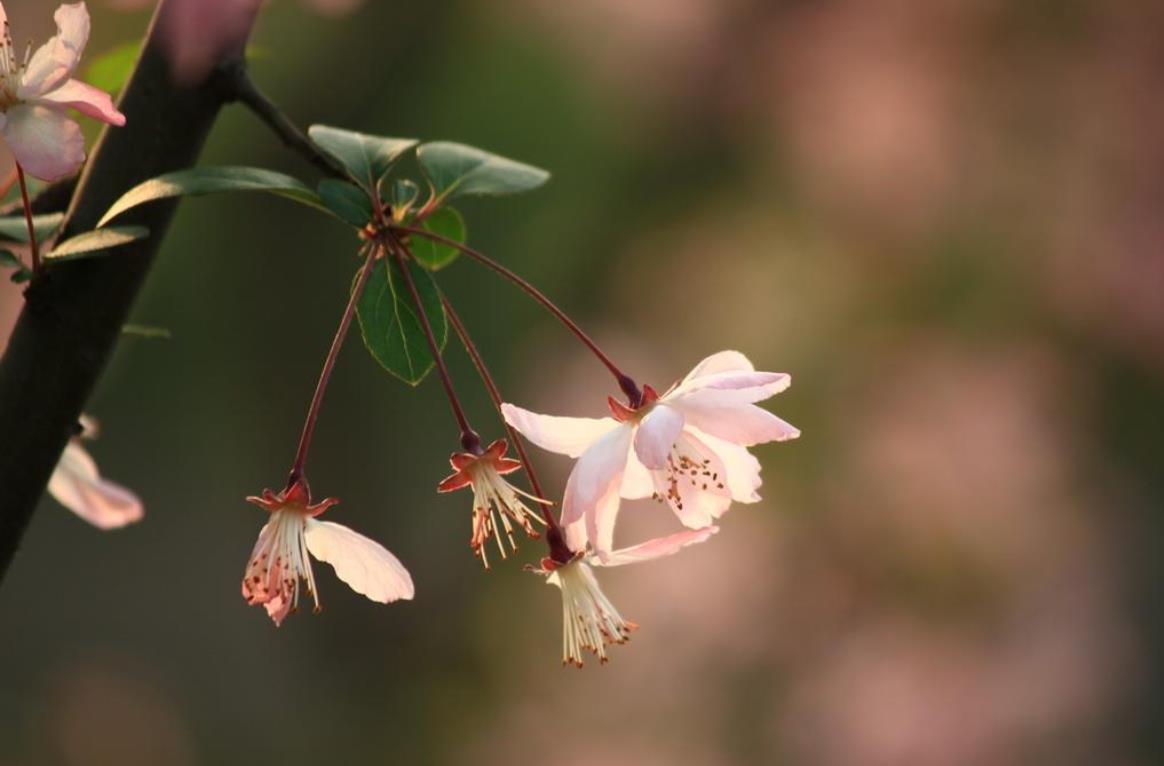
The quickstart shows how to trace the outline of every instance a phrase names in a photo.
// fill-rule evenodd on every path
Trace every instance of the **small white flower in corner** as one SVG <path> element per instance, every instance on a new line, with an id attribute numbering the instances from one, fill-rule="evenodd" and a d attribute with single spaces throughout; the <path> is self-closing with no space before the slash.
<path id="1" fill-rule="evenodd" d="M 562 511 L 562 524 L 567 527 L 584 518 L 587 526 L 586 536 L 600 557 L 610 553 L 620 499 L 652 498 L 667 503 L 684 525 L 695 530 L 708 526 L 728 510 L 732 501 L 751 503 L 759 501 L 760 464 L 746 448 L 761 443 L 796 439 L 800 430 L 755 404 L 785 390 L 791 383 L 789 374 L 757 371 L 742 353 L 724 350 L 703 360 L 683 379 L 660 397 L 651 386 L 644 386 L 641 400 L 633 408 L 609 398 L 612 417 L 596 418 L 555 417 L 534 413 L 507 403 L 502 408 L 506 421 L 536 444 L 548 450 L 579 458 L 567 482 Z"/>
<path id="2" fill-rule="evenodd" d="M 532 572 L 546 576 L 546 582 L 560 588 L 563 601 L 563 664 L 583 668 L 586 651 L 595 656 L 604 664 L 608 661 L 607 646 L 626 643 L 638 625 L 625 619 L 601 589 L 592 567 L 609 567 L 646 561 L 674 554 L 686 546 L 705 541 L 718 532 L 718 527 L 711 526 L 702 529 L 688 530 L 613 552 L 604 557 L 580 553 L 564 564 L 548 557 L 543 558 L 538 568 L 529 568 Z"/>
<path id="3" fill-rule="evenodd" d="M 262 605 L 277 626 L 298 607 L 300 580 L 305 581 L 316 612 L 321 609 L 309 555 L 332 565 L 338 577 L 356 592 L 382 604 L 414 597 L 414 586 L 408 571 L 395 556 L 378 543 L 344 526 L 314 518 L 339 502 L 331 497 L 313 505 L 306 480 L 298 479 L 278 494 L 265 489 L 261 497 L 247 497 L 248 501 L 269 512 L 270 520 L 261 530 L 249 560 L 242 582 L 242 594 L 249 605 Z"/>
<path id="4" fill-rule="evenodd" d="M 20 167 L 33 176 L 49 182 L 75 173 L 85 159 L 84 140 L 79 126 L 65 114 L 71 108 L 103 122 L 118 126 L 124 125 L 125 117 L 115 108 L 109 95 L 72 77 L 89 37 L 90 19 L 84 3 L 60 5 L 54 15 L 58 33 L 29 56 L 27 52 L 21 57 L 13 43 L 5 10 L 0 3 L 0 23 L 3 27 L 0 43 L 0 132 Z"/>
<path id="5" fill-rule="evenodd" d="M 95 421 L 82 414 L 81 418 L 82 436 L 72 438 L 66 446 L 50 479 L 48 489 L 51 496 L 81 518 L 99 529 L 108 530 L 115 529 L 140 520 L 144 514 L 142 503 L 133 492 L 100 476 L 96 463 L 83 446 L 81 438 L 95 439 L 97 429 Z"/>

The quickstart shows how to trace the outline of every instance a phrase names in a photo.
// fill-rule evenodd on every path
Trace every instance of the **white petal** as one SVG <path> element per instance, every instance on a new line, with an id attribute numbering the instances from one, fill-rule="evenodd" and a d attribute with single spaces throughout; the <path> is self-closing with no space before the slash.
<path id="1" fill-rule="evenodd" d="M 635 452 L 643 465 L 650 469 L 662 468 L 665 464 L 668 456 L 683 427 L 684 419 L 682 412 L 658 403 L 641 421 L 636 431 L 634 442 Z"/>
<path id="2" fill-rule="evenodd" d="M 601 557 L 605 557 L 609 555 L 613 547 L 613 539 L 616 519 L 620 506 L 619 483 L 612 483 L 590 512 L 585 517 L 587 538 L 595 552 Z"/>
<path id="3" fill-rule="evenodd" d="M 568 525 L 592 512 L 599 501 L 613 485 L 618 486 L 627 463 L 633 429 L 625 423 L 608 432 L 583 453 L 568 478 L 564 496 L 561 516 L 563 525 Z"/>
<path id="4" fill-rule="evenodd" d="M 757 491 L 762 484 L 760 462 L 746 448 L 704 432 L 689 425 L 688 430 L 714 452 L 723 465 L 727 478 L 727 486 L 734 501 L 745 503 L 754 503 L 761 499 Z"/>
<path id="5" fill-rule="evenodd" d="M 637 545 L 615 551 L 604 558 L 587 559 L 589 564 L 596 566 L 618 566 L 646 561 L 671 555 L 690 545 L 703 542 L 718 532 L 719 528 L 715 526 L 710 526 L 700 529 L 686 530 L 667 536 L 653 539 Z"/>
<path id="6" fill-rule="evenodd" d="M 59 109 L 71 108 L 97 120 L 118 126 L 125 125 L 125 116 L 114 107 L 110 95 L 99 89 L 75 79 L 70 79 L 59 87 L 45 94 L 30 100 L 33 103 Z"/>
<path id="7" fill-rule="evenodd" d="M 726 350 L 718 352 L 707 357 L 695 366 L 683 380 L 684 384 L 695 379 L 708 375 L 724 372 L 753 371 L 754 367 L 750 360 L 742 353 L 732 350 Z"/>
<path id="8" fill-rule="evenodd" d="M 94 526 L 107 530 L 121 527 L 141 519 L 143 515 L 143 508 L 139 499 L 127 489 L 100 477 L 96 464 L 84 448 L 75 441 L 69 441 L 49 482 L 48 491 L 60 503 Z"/>
<path id="9" fill-rule="evenodd" d="M 801 434 L 798 429 L 770 412 L 752 404 L 724 407 L 713 407 L 690 404 L 682 407 L 688 424 L 708 433 L 742 446 L 750 446 L 775 441 L 779 442 L 798 438 Z"/>
<path id="10" fill-rule="evenodd" d="M 22 105 L 10 109 L 7 114 L 7 120 L 3 126 L 3 137 L 16 159 L 27 173 L 42 180 L 51 181 L 76 173 L 85 158 L 83 137 L 78 125 L 60 112 L 42 106 Z"/>
<path id="11" fill-rule="evenodd" d="M 68 80 L 77 66 L 88 39 L 90 27 L 89 15 L 84 3 L 61 5 L 53 15 L 58 29 L 57 35 L 44 44 L 33 54 L 17 93 L 19 99 L 24 100 L 40 96 L 59 87 Z"/>
<path id="12" fill-rule="evenodd" d="M 642 463 L 633 450 L 629 450 L 625 472 L 623 476 L 620 493 L 623 498 L 630 499 L 639 499 L 652 496 L 655 492 L 654 483 L 650 472 Z"/>
<path id="13" fill-rule="evenodd" d="M 546 450 L 577 458 L 605 434 L 619 425 L 613 418 L 581 418 L 541 415 L 504 402 L 502 410 L 505 420 L 534 443 Z"/>
<path id="14" fill-rule="evenodd" d="M 378 603 L 388 603 L 401 599 L 413 599 L 414 586 L 409 573 L 397 558 L 377 542 L 337 523 L 308 519 L 305 537 L 308 550 L 316 558 L 332 565 L 338 577 L 355 591 Z"/>
<path id="15" fill-rule="evenodd" d="M 752 403 L 766 399 L 787 389 L 791 383 L 791 377 L 784 373 L 762 372 L 724 372 L 702 377 L 670 392 L 661 399 L 668 404 L 681 408 L 688 404 L 715 406 L 726 406 Z"/>
<path id="16" fill-rule="evenodd" d="M 684 429 L 676 443 L 678 457 L 669 462 L 666 470 L 651 472 L 656 494 L 667 502 L 683 524 L 693 530 L 711 525 L 713 521 L 727 511 L 731 503 L 731 492 L 727 483 L 725 466 L 719 455 L 702 441 L 692 429 Z"/>

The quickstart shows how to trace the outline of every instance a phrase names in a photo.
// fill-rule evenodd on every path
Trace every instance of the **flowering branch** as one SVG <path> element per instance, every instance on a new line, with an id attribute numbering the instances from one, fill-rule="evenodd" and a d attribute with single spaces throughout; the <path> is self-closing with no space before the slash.
<path id="1" fill-rule="evenodd" d="M 453 247 L 496 272 L 523 290 L 547 310 L 573 333 L 599 360 L 611 373 L 628 399 L 632 408 L 636 408 L 642 403 L 642 393 L 633 379 L 622 371 L 578 325 L 541 291 L 516 273 L 484 254 L 457 241 L 425 229 L 402 225 L 393 227 L 399 231 L 420 236 Z"/>
<path id="2" fill-rule="evenodd" d="M 5 493 L 0 508 L 0 576 L 6 571 L 53 469 L 115 345 L 134 300 L 152 264 L 176 208 L 176 200 L 135 209 L 126 215 L 125 223 L 148 228 L 150 236 L 122 246 L 115 257 L 77 259 L 43 271 L 27 291 L 25 304 L 0 367 L 0 430 L 6 443 L 20 448 L 0 450 L 0 483 Z M 242 59 L 247 34 L 257 12 L 256 5 L 239 37 L 218 54 L 218 67 L 193 83 L 174 83 L 171 58 L 159 30 L 179 17 L 183 0 L 161 0 L 149 31 L 141 57 L 119 103 L 128 120 L 125 127 L 103 132 L 78 183 L 61 238 L 93 229 L 103 214 L 124 191 L 145 180 L 194 163 L 222 105 L 232 97 L 223 82 L 223 68 Z M 209 28 L 189 33 L 215 35 L 220 31 Z"/>

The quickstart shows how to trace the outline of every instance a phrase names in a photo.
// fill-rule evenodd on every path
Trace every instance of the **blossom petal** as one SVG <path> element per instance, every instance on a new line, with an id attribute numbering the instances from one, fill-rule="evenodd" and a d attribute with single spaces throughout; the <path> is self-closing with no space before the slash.
<path id="1" fill-rule="evenodd" d="M 727 479 L 726 483 L 734 502 L 755 503 L 761 499 L 757 491 L 762 484 L 760 462 L 744 447 L 704 432 L 689 425 L 688 430 L 712 450 L 723 464 Z"/>
<path id="2" fill-rule="evenodd" d="M 109 94 L 97 88 L 75 79 L 70 79 L 55 90 L 30 100 L 34 103 L 57 108 L 71 108 L 97 120 L 117 126 L 125 125 L 125 117 L 114 105 Z"/>
<path id="3" fill-rule="evenodd" d="M 618 566 L 646 561 L 675 554 L 684 547 L 706 541 L 720 530 L 717 526 L 709 526 L 700 529 L 686 530 L 667 536 L 653 539 L 637 545 L 615 551 L 603 558 L 595 557 L 587 561 L 594 566 Z"/>
<path id="4" fill-rule="evenodd" d="M 640 422 L 635 434 L 634 445 L 637 456 L 648 469 L 658 469 L 664 466 L 674 444 L 683 428 L 684 416 L 679 410 L 659 404 L 655 406 Z"/>
<path id="5" fill-rule="evenodd" d="M 654 482 L 651 476 L 651 472 L 640 461 L 634 450 L 629 450 L 626 467 L 622 482 L 620 492 L 621 497 L 628 499 L 639 499 L 652 496 L 655 491 Z"/>
<path id="6" fill-rule="evenodd" d="M 615 523 L 620 506 L 619 483 L 613 482 L 591 510 L 585 516 L 587 538 L 594 550 L 601 559 L 609 555 L 613 547 L 613 540 Z"/>
<path id="7" fill-rule="evenodd" d="M 95 463 L 84 447 L 75 441 L 69 441 L 48 484 L 48 491 L 57 501 L 94 526 L 106 530 L 118 528 L 141 519 L 144 513 L 142 503 L 132 492 L 125 488 L 101 478 Z"/>
<path id="8" fill-rule="evenodd" d="M 355 591 L 378 603 L 388 603 L 401 599 L 413 599 L 414 586 L 408 571 L 395 556 L 378 543 L 342 525 L 308 518 L 305 539 L 308 551 L 316 558 L 332 565 L 338 577 Z"/>
<path id="9" fill-rule="evenodd" d="M 732 500 L 731 492 L 727 485 L 725 464 L 722 459 L 690 429 L 685 429 L 676 442 L 676 448 L 679 458 L 672 458 L 668 463 L 667 470 L 652 471 L 656 494 L 668 503 L 682 523 L 689 528 L 698 529 L 707 526 L 729 509 Z"/>
<path id="10" fill-rule="evenodd" d="M 631 443 L 632 429 L 629 425 L 623 425 L 609 431 L 581 455 L 567 481 L 563 503 L 561 521 L 563 525 L 568 525 L 594 511 L 595 507 L 612 486 L 620 481 L 626 466 Z"/>
<path id="11" fill-rule="evenodd" d="M 799 438 L 800 430 L 761 407 L 750 404 L 739 406 L 719 407 L 688 404 L 683 409 L 687 422 L 705 432 L 742 446 L 750 446 L 774 441 L 779 442 Z"/>
<path id="12" fill-rule="evenodd" d="M 85 159 L 83 136 L 78 125 L 63 114 L 45 107 L 33 105 L 22 105 L 10 109 L 2 129 L 3 137 L 16 159 L 26 172 L 45 181 L 51 181 L 71 175 L 77 171 Z"/>
<path id="13" fill-rule="evenodd" d="M 702 377 L 681 388 L 677 388 L 663 397 L 662 401 L 673 406 L 680 407 L 689 404 L 712 406 L 726 406 L 752 403 L 766 399 L 787 389 L 791 383 L 791 377 L 785 373 L 763 372 L 724 372 Z"/>
<path id="14" fill-rule="evenodd" d="M 53 15 L 57 26 L 57 34 L 37 50 L 30 60 L 17 93 L 19 100 L 36 98 L 57 88 L 66 82 L 76 68 L 89 37 L 90 21 L 84 2 L 73 4 L 62 4 Z"/>
<path id="15" fill-rule="evenodd" d="M 708 356 L 696 365 L 682 381 L 682 385 L 704 376 L 725 372 L 750 372 L 754 370 L 754 366 L 748 358 L 740 352 L 732 350 L 724 350 Z"/>
<path id="16" fill-rule="evenodd" d="M 612 418 L 581 418 L 541 415 L 504 402 L 501 409 L 506 421 L 534 443 L 546 450 L 577 458 L 604 435 L 620 424 Z"/>

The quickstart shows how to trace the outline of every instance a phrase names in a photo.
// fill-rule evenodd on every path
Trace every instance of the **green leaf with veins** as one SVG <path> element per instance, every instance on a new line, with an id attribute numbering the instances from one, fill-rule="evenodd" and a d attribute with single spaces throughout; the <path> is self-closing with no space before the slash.
<path id="1" fill-rule="evenodd" d="M 147 237 L 150 230 L 141 226 L 111 226 L 82 233 L 57 244 L 51 251 L 45 254 L 45 259 L 53 261 L 70 260 L 82 257 L 90 257 L 107 254 L 109 249 Z"/>
<path id="2" fill-rule="evenodd" d="M 372 201 L 366 192 L 349 182 L 337 179 L 323 179 L 318 184 L 317 191 L 326 209 L 342 220 L 357 228 L 363 228 L 373 217 Z"/>
<path id="3" fill-rule="evenodd" d="M 346 168 L 352 179 L 370 194 L 376 194 L 380 183 L 398 158 L 418 143 L 415 139 L 391 138 L 364 134 L 324 125 L 309 126 L 308 134 L 312 141 Z"/>
<path id="4" fill-rule="evenodd" d="M 417 147 L 417 160 L 441 200 L 462 195 L 499 195 L 523 192 L 539 187 L 549 179 L 550 175 L 547 171 L 466 145 L 450 142 L 430 142 Z"/>
<path id="5" fill-rule="evenodd" d="M 257 191 L 271 193 L 324 210 L 323 204 L 319 197 L 298 180 L 290 176 L 261 168 L 234 166 L 218 166 L 214 167 L 200 167 L 164 174 L 141 183 L 124 194 L 111 206 L 98 223 L 98 228 L 128 210 L 148 202 L 182 196 L 197 196 L 215 193 Z"/>
<path id="6" fill-rule="evenodd" d="M 418 234 L 411 234 L 409 244 L 411 252 L 422 265 L 434 272 L 450 264 L 461 253 L 458 249 L 450 245 L 430 239 Z M 444 207 L 431 214 L 421 222 L 420 228 L 463 244 L 467 238 L 464 220 L 458 211 L 449 207 Z"/>
<path id="7" fill-rule="evenodd" d="M 387 256 L 376 261 L 364 291 L 357 305 L 357 314 L 364 343 L 374 358 L 388 371 L 411 385 L 419 384 L 435 364 L 410 292 L 395 257 Z M 429 273 L 410 261 L 409 268 L 439 347 L 443 348 L 447 339 L 448 327 L 439 289 Z"/>
<path id="8" fill-rule="evenodd" d="M 26 218 L 22 214 L 17 216 L 0 217 L 0 237 L 21 242 L 28 242 L 28 232 Z M 33 216 L 33 223 L 38 241 L 47 239 L 55 233 L 63 221 L 64 213 L 52 213 Z"/>

